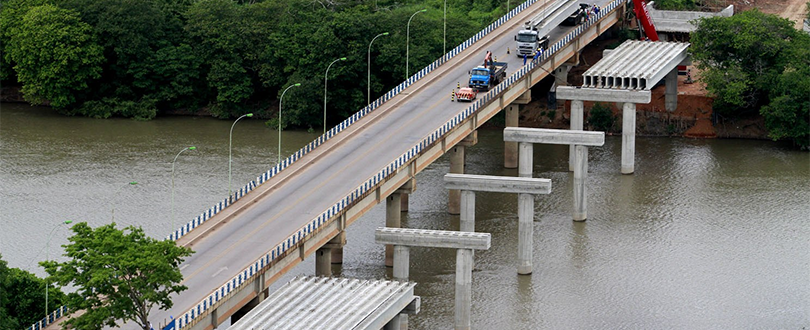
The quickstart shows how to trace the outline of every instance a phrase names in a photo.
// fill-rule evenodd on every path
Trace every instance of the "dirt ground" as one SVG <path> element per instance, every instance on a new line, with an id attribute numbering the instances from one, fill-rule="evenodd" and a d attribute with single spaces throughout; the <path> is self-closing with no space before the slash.
<path id="1" fill-rule="evenodd" d="M 637 105 L 637 134 L 644 136 L 681 136 L 697 138 L 768 138 L 762 117 L 755 117 L 730 121 L 721 119 L 712 124 L 712 98 L 707 96 L 705 85 L 700 82 L 700 71 L 693 66 L 689 66 L 693 83 L 687 83 L 687 76 L 678 76 L 678 108 L 673 112 L 666 111 L 664 105 L 664 85 L 652 89 L 652 100 L 650 104 Z M 556 108 L 549 108 L 548 99 L 545 93 L 550 87 L 549 83 L 536 85 L 532 93 L 533 101 L 525 106 L 521 113 L 521 126 L 549 128 L 568 128 L 570 115 L 569 102 L 557 102 Z M 735 12 L 757 8 L 766 13 L 776 14 L 795 22 L 797 28 L 801 28 L 802 19 L 806 16 L 806 0 L 711 0 L 710 11 L 718 11 L 729 5 L 735 5 Z M 570 85 L 577 86 L 582 84 L 581 74 L 599 60 L 606 46 L 616 42 L 616 39 L 599 39 L 590 44 L 581 54 L 580 64 L 569 71 L 568 81 Z M 609 134 L 621 134 L 621 111 L 616 104 L 611 104 L 616 121 Z M 585 102 L 585 125 L 588 126 L 588 113 L 594 102 Z"/>

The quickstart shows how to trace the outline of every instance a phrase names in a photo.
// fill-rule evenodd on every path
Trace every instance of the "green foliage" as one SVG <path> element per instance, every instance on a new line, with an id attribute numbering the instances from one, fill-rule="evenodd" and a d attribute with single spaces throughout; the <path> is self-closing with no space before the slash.
<path id="1" fill-rule="evenodd" d="M 694 0 L 656 0 L 655 5 L 656 9 L 665 10 L 675 10 L 684 11 L 697 10 L 699 3 Z"/>
<path id="2" fill-rule="evenodd" d="M 49 101 L 51 105 L 57 108 L 69 107 L 78 100 L 77 94 L 87 89 L 89 81 L 100 76 L 103 58 L 100 47 L 95 43 L 90 26 L 79 19 L 76 12 L 47 4 L 30 8 L 19 20 L 19 25 L 8 27 L 9 41 L 6 50 L 11 60 L 16 63 L 15 68 L 25 99 L 32 103 L 37 104 Z"/>
<path id="3" fill-rule="evenodd" d="M 702 80 L 707 86 L 707 90 L 715 96 L 714 111 L 726 117 L 740 117 L 753 115 L 758 113 L 764 116 L 769 134 L 773 139 L 789 139 L 802 148 L 808 147 L 808 105 L 810 78 L 808 70 L 810 66 L 810 36 L 794 29 L 792 22 L 774 15 L 764 14 L 755 9 L 729 17 L 713 17 L 698 20 L 698 27 L 691 37 L 693 57 L 703 71 Z"/>
<path id="4" fill-rule="evenodd" d="M 283 124 L 300 127 L 321 127 L 323 123 L 323 98 L 325 69 L 336 58 L 347 57 L 330 68 L 327 95 L 327 120 L 330 125 L 341 121 L 381 95 L 443 54 L 443 16 L 444 0 L 426 0 L 404 3 L 391 0 L 314 2 L 307 0 L 270 1 L 190 0 L 54 0 L 62 13 L 70 13 L 93 42 L 93 53 L 100 47 L 103 58 L 101 63 L 88 57 L 78 57 L 93 65 L 93 76 L 77 76 L 61 68 L 54 68 L 51 72 L 80 83 L 73 86 L 82 87 L 69 102 L 62 102 L 63 113 L 105 118 L 112 116 L 135 116 L 139 118 L 151 118 L 164 109 L 188 108 L 192 111 L 204 105 L 215 117 L 228 118 L 254 111 L 260 117 L 271 118 L 277 115 L 278 99 L 285 87 L 295 83 L 303 84 L 285 96 Z M 447 0 L 447 52 L 505 13 L 505 2 L 490 0 Z M 9 30 L 32 8 L 46 4 L 46 0 L 9 0 L 0 17 L 2 29 Z M 15 64 L 15 59 L 5 55 L 0 65 L 0 78 L 13 79 L 15 72 L 5 69 Z M 60 101 L 51 97 L 52 87 L 42 87 L 41 100 L 56 104 Z M 7 49 L 6 42 L 13 34 L 0 31 L 0 47 Z M 369 41 L 382 31 L 390 34 L 375 40 L 369 54 Z M 427 8 L 411 21 L 409 35 L 406 27 L 411 14 Z M 409 69 L 405 70 L 407 40 Z M 369 74 L 371 93 L 367 92 Z M 148 107 L 139 105 L 148 100 Z M 30 81 L 20 81 L 25 87 Z"/>
<path id="5" fill-rule="evenodd" d="M 8 268 L 6 263 L 0 254 L 0 329 L 21 329 L 34 323 L 45 317 L 45 292 L 46 282 L 29 272 L 15 268 Z M 63 305 L 66 300 L 65 294 L 57 288 L 51 285 L 48 291 L 48 308 L 50 312 Z"/>
<path id="6" fill-rule="evenodd" d="M 72 226 L 74 235 L 69 238 L 70 243 L 65 246 L 66 255 L 72 259 L 63 263 L 53 261 L 41 262 L 52 280 L 63 286 L 70 284 L 76 288 L 76 292 L 68 294 L 68 305 L 74 310 L 85 310 L 84 314 L 66 321 L 72 328 L 83 329 L 95 329 L 101 326 L 116 327 L 116 320 L 133 321 L 144 329 L 149 330 L 148 315 L 151 308 L 168 309 L 173 305 L 169 295 L 186 290 L 185 286 L 177 284 L 183 279 L 178 267 L 185 257 L 193 253 L 190 249 L 176 246 L 174 241 L 158 240 L 146 236 L 141 228 L 129 226 L 123 230 L 116 229 L 114 223 L 93 229 L 83 222 Z"/>
<path id="7" fill-rule="evenodd" d="M 614 115 L 609 107 L 601 103 L 597 102 L 590 110 L 588 117 L 588 123 L 596 130 L 608 132 L 612 131 L 615 124 L 616 119 Z"/>

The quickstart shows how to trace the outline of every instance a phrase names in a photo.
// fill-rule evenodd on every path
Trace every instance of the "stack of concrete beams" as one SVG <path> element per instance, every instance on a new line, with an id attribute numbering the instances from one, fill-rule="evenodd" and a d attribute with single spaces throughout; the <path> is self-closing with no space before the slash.
<path id="1" fill-rule="evenodd" d="M 617 48 L 595 64 L 583 74 L 583 88 L 595 88 L 641 90 L 649 90 L 670 72 L 671 68 L 685 61 L 688 56 L 685 50 L 689 47 L 690 43 L 667 42 L 632 41 L 626 41 Z"/>
<path id="2" fill-rule="evenodd" d="M 362 329 L 378 330 L 382 328 L 391 320 L 404 311 L 419 312 L 420 298 L 412 293 L 416 283 L 404 281 L 392 281 L 301 276 L 292 280 L 274 293 L 229 328 L 233 330 L 276 329 L 276 330 L 293 329 L 357 330 Z"/>
<path id="3" fill-rule="evenodd" d="M 688 33 L 696 30 L 696 26 L 692 23 L 699 18 L 718 17 L 731 17 L 734 13 L 734 6 L 731 5 L 718 12 L 680 11 L 660 10 L 654 8 L 654 2 L 649 2 L 646 6 L 650 16 L 653 21 L 658 32 L 667 32 Z"/>

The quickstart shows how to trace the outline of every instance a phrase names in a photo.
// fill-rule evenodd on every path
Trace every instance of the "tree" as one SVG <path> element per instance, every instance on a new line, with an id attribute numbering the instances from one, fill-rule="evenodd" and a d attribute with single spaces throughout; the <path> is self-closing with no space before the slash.
<path id="1" fill-rule="evenodd" d="M 63 108 L 74 104 L 77 100 L 76 94 L 87 89 L 89 81 L 100 76 L 101 69 L 100 64 L 103 60 L 101 49 L 94 41 L 90 26 L 79 19 L 76 12 L 47 4 L 30 8 L 22 17 L 19 25 L 10 27 L 10 38 L 6 50 L 8 55 L 15 64 L 14 69 L 18 76 L 18 81 L 23 84 L 22 91 L 26 100 L 34 104 L 50 101 L 51 106 Z"/>
<path id="2" fill-rule="evenodd" d="M 2 260 L 0 255 L 0 294 L 0 329 L 21 329 L 38 321 L 45 317 L 44 303 L 46 282 L 32 273 L 16 268 L 8 268 L 6 262 Z M 62 291 L 52 286 L 48 289 L 50 308 L 55 309 L 65 303 L 66 297 Z"/>
<path id="3" fill-rule="evenodd" d="M 83 222 L 72 227 L 74 235 L 69 238 L 70 243 L 64 246 L 66 250 L 66 256 L 73 259 L 63 263 L 53 261 L 41 262 L 52 280 L 60 285 L 74 285 L 76 292 L 68 294 L 67 303 L 71 309 L 86 311 L 83 315 L 69 319 L 66 323 L 77 329 L 96 329 L 102 326 L 116 326 L 116 320 L 133 321 L 145 330 L 149 330 L 148 313 L 152 307 L 167 309 L 173 305 L 169 295 L 183 291 L 186 287 L 178 284 L 183 278 L 178 266 L 185 258 L 193 253 L 189 248 L 176 246 L 175 242 L 167 240 L 161 241 L 145 236 L 142 228 L 130 226 L 122 230 L 116 229 L 114 223 L 93 229 Z"/>

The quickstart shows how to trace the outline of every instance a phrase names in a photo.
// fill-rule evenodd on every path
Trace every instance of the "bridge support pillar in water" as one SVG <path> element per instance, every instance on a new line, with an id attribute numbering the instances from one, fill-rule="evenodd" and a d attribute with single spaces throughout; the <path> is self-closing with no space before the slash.
<path id="1" fill-rule="evenodd" d="M 346 231 L 339 231 L 341 232 L 322 247 L 331 249 L 331 264 L 343 264 L 343 248 L 346 243 Z"/>
<path id="2" fill-rule="evenodd" d="M 386 211 L 385 226 L 391 228 L 401 228 L 401 193 L 394 193 L 386 198 Z M 385 266 L 389 267 L 393 267 L 394 263 L 394 246 L 389 244 L 385 246 Z"/>
<path id="3" fill-rule="evenodd" d="M 532 194 L 524 193 L 518 194 L 518 214 L 519 218 L 518 229 L 518 274 L 523 275 L 530 275 L 533 271 L 532 253 L 533 249 L 533 228 L 534 206 L 534 198 Z M 520 142 L 519 144 L 520 156 L 519 177 L 532 178 L 533 162 L 533 147 L 532 143 Z"/>
<path id="4" fill-rule="evenodd" d="M 583 130 L 584 126 L 584 102 L 581 100 L 571 100 L 570 113 L 570 130 Z M 574 171 L 575 167 L 575 159 L 576 155 L 575 152 L 574 145 L 569 145 L 569 171 Z"/>
<path id="5" fill-rule="evenodd" d="M 332 253 L 332 248 L 325 248 L 321 247 L 316 252 L 316 257 L 315 268 L 316 266 L 315 275 L 318 276 L 323 276 L 328 277 L 332 275 L 331 269 Z"/>
<path id="6" fill-rule="evenodd" d="M 409 247 L 430 247 L 453 248 L 457 249 L 456 260 L 455 311 L 454 330 L 469 330 L 471 326 L 471 310 L 473 254 L 473 249 L 488 250 L 491 245 L 491 235 L 487 233 L 464 233 L 449 231 L 410 229 L 378 228 L 375 234 L 375 239 L 378 243 L 395 245 L 395 254 L 394 279 L 407 280 L 409 264 Z M 404 315 L 400 314 L 400 327 Z M 386 325 L 385 329 L 394 329 L 393 324 L 391 328 Z"/>
<path id="7" fill-rule="evenodd" d="M 505 141 L 504 144 L 504 168 L 517 168 L 518 158 L 517 143 Z M 519 111 L 520 105 L 516 104 L 509 104 L 505 109 L 505 127 L 519 127 Z"/>
<path id="8" fill-rule="evenodd" d="M 674 112 L 677 107 L 677 93 L 678 71 L 677 67 L 670 72 L 666 75 L 665 80 L 665 109 L 670 112 Z"/>
<path id="9" fill-rule="evenodd" d="M 636 104 L 634 103 L 625 102 L 623 105 L 622 114 L 622 137 L 621 160 L 621 174 L 634 174 L 634 159 L 635 141 L 636 119 Z"/>
<path id="10" fill-rule="evenodd" d="M 573 193 L 574 206 L 573 219 L 575 221 L 585 221 L 587 218 L 587 188 L 586 186 L 588 166 L 588 150 L 586 146 L 580 145 L 574 145 L 576 155 L 575 162 L 574 176 Z"/>
<path id="11" fill-rule="evenodd" d="M 465 174 L 466 147 L 474 146 L 477 142 L 477 131 L 473 131 L 448 151 L 450 158 L 450 169 L 449 173 L 458 174 Z M 449 190 L 448 195 L 448 213 L 453 214 L 460 214 L 460 202 L 461 196 L 459 190 Z"/>

